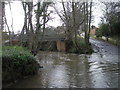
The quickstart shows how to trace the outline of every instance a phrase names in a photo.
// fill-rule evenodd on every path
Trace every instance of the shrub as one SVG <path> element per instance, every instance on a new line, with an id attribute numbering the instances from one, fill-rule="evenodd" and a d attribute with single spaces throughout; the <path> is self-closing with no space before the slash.
<path id="1" fill-rule="evenodd" d="M 29 75 L 33 75 L 33 74 L 37 73 L 38 69 L 38 64 L 34 57 L 30 52 L 30 51 L 22 47 L 18 46 L 3 46 L 2 51 L 2 82 L 5 83 L 14 82 L 14 81 L 22 78 Z"/>

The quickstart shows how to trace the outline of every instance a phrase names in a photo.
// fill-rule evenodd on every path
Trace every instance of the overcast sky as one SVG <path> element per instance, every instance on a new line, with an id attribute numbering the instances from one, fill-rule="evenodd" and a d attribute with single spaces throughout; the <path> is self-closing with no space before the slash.
<path id="1" fill-rule="evenodd" d="M 21 2 L 17 1 L 13 1 L 15 2 L 11 3 L 12 12 L 13 20 L 13 28 L 15 33 L 18 33 L 18 31 L 21 31 L 24 23 L 24 13 Z M 94 3 L 93 11 L 92 15 L 93 13 L 94 18 L 94 22 L 92 22 L 92 25 L 94 25 L 98 27 L 98 25 L 100 21 L 100 17 L 102 16 L 102 12 L 101 7 L 99 4 L 100 3 Z M 60 21 L 60 19 L 57 15 L 53 13 L 52 15 L 51 13 L 52 18 L 55 18 L 51 20 L 48 22 L 49 27 L 50 26 L 54 26 L 55 27 L 63 25 L 62 24 Z M 7 21 L 10 27 L 11 23 L 11 19 L 12 21 L 11 16 L 9 5 L 6 5 L 5 7 L 6 13 L 5 11 L 6 15 Z M 49 10 L 53 10 L 53 8 L 49 8 Z"/>

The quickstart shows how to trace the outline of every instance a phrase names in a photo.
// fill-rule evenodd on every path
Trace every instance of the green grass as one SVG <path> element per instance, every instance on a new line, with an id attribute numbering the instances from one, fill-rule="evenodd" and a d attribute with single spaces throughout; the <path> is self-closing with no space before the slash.
<path id="1" fill-rule="evenodd" d="M 103 40 L 112 44 L 119 46 L 120 46 L 120 37 L 116 36 L 108 37 L 108 42 L 106 39 L 106 37 L 102 36 L 104 37 L 99 37 L 97 38 L 96 36 L 92 37 L 98 39 Z"/>
<path id="2" fill-rule="evenodd" d="M 108 42 L 109 42 L 118 46 L 120 46 L 120 40 L 118 38 L 114 38 L 110 37 Z"/>

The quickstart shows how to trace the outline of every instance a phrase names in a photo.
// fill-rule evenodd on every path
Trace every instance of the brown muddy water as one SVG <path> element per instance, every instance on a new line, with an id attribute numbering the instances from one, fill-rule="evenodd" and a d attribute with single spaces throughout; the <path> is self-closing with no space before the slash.
<path id="1" fill-rule="evenodd" d="M 42 66 L 44 67 L 42 68 L 40 68 L 38 74 L 30 78 L 27 78 L 10 86 L 10 88 L 118 88 L 119 84 L 119 77 L 120 79 L 119 72 L 120 70 L 118 66 L 119 63 L 118 58 L 118 53 L 115 53 L 116 52 L 115 48 L 112 47 L 115 47 L 105 43 L 103 43 L 104 45 L 101 44 L 102 42 L 96 40 L 91 39 L 91 43 L 95 44 L 93 46 L 93 47 L 95 51 L 96 52 L 90 55 L 80 54 L 68 54 L 60 52 L 54 52 L 40 51 L 38 55 L 37 54 L 37 58 Z M 99 49 L 96 49 L 95 46 L 96 45 Z M 109 51 L 110 49 L 114 49 L 110 51 Z M 114 53 L 112 53 L 113 51 Z M 105 50 L 107 51 L 104 51 Z M 108 52 L 110 53 L 107 53 Z"/>

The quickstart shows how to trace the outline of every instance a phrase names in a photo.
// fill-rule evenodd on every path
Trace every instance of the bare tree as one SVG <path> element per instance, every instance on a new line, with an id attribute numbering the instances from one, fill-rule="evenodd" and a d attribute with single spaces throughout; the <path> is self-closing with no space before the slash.
<path id="1" fill-rule="evenodd" d="M 40 37 L 42 37 L 44 34 L 45 26 L 48 21 L 49 21 L 49 17 L 50 13 L 47 13 L 47 10 L 48 6 L 52 3 L 48 2 L 44 2 L 40 1 L 38 2 L 36 3 L 38 4 L 33 5 L 33 2 L 22 2 L 23 7 L 25 15 L 24 21 L 24 25 L 21 33 L 22 34 L 24 35 L 25 33 L 24 33 L 26 30 L 26 33 L 28 40 L 28 45 L 30 50 L 35 54 L 39 51 L 39 47 L 40 47 L 39 43 Z M 33 9 L 34 9 L 36 18 L 36 21 L 35 28 L 33 28 L 32 18 L 34 11 L 33 13 Z M 35 7 L 38 9 L 36 9 L 33 8 Z"/>
<path id="2" fill-rule="evenodd" d="M 9 26 L 6 18 L 5 9 L 5 4 L 9 4 L 10 11 L 11 13 L 12 21 L 11 28 L 13 32 L 13 20 L 12 13 L 11 6 L 10 2 L 5 3 L 4 1 L 3 3 L 3 18 L 2 22 L 3 26 L 2 24 L 2 30 L 5 23 L 6 27 L 7 25 L 7 29 L 9 34 L 9 45 L 12 45 L 12 33 Z"/>
<path id="3" fill-rule="evenodd" d="M 90 4 L 89 2 L 84 2 L 84 11 L 83 9 L 84 15 L 84 20 L 85 18 L 84 24 L 85 38 L 86 45 L 89 45 L 89 40 L 90 34 L 91 24 L 92 10 L 92 0 L 91 0 Z"/>
<path id="4" fill-rule="evenodd" d="M 5 17 L 5 23 L 7 27 L 9 35 L 9 45 L 12 45 L 12 38 L 10 28 L 7 22 L 6 15 Z"/>
<path id="5" fill-rule="evenodd" d="M 11 28 L 12 32 L 14 32 L 13 29 L 13 17 L 12 13 L 11 2 L 8 2 L 9 8 L 10 8 L 11 18 Z"/>
<path id="6" fill-rule="evenodd" d="M 79 49 L 79 46 L 77 38 L 78 38 L 77 35 L 79 35 L 78 30 L 79 30 L 81 26 L 82 28 L 84 24 L 84 28 L 83 28 L 85 33 L 85 41 L 87 46 L 89 44 L 89 40 L 90 34 L 89 36 L 91 25 L 92 10 L 92 0 L 91 1 L 91 2 L 75 2 L 72 0 L 72 3 L 71 1 L 63 2 L 63 0 L 62 1 L 62 11 L 60 12 L 54 7 L 56 12 L 57 12 L 58 15 L 64 23 L 66 27 L 66 35 L 67 39 L 72 40 L 74 41 L 72 42 L 75 42 L 76 49 Z"/>

